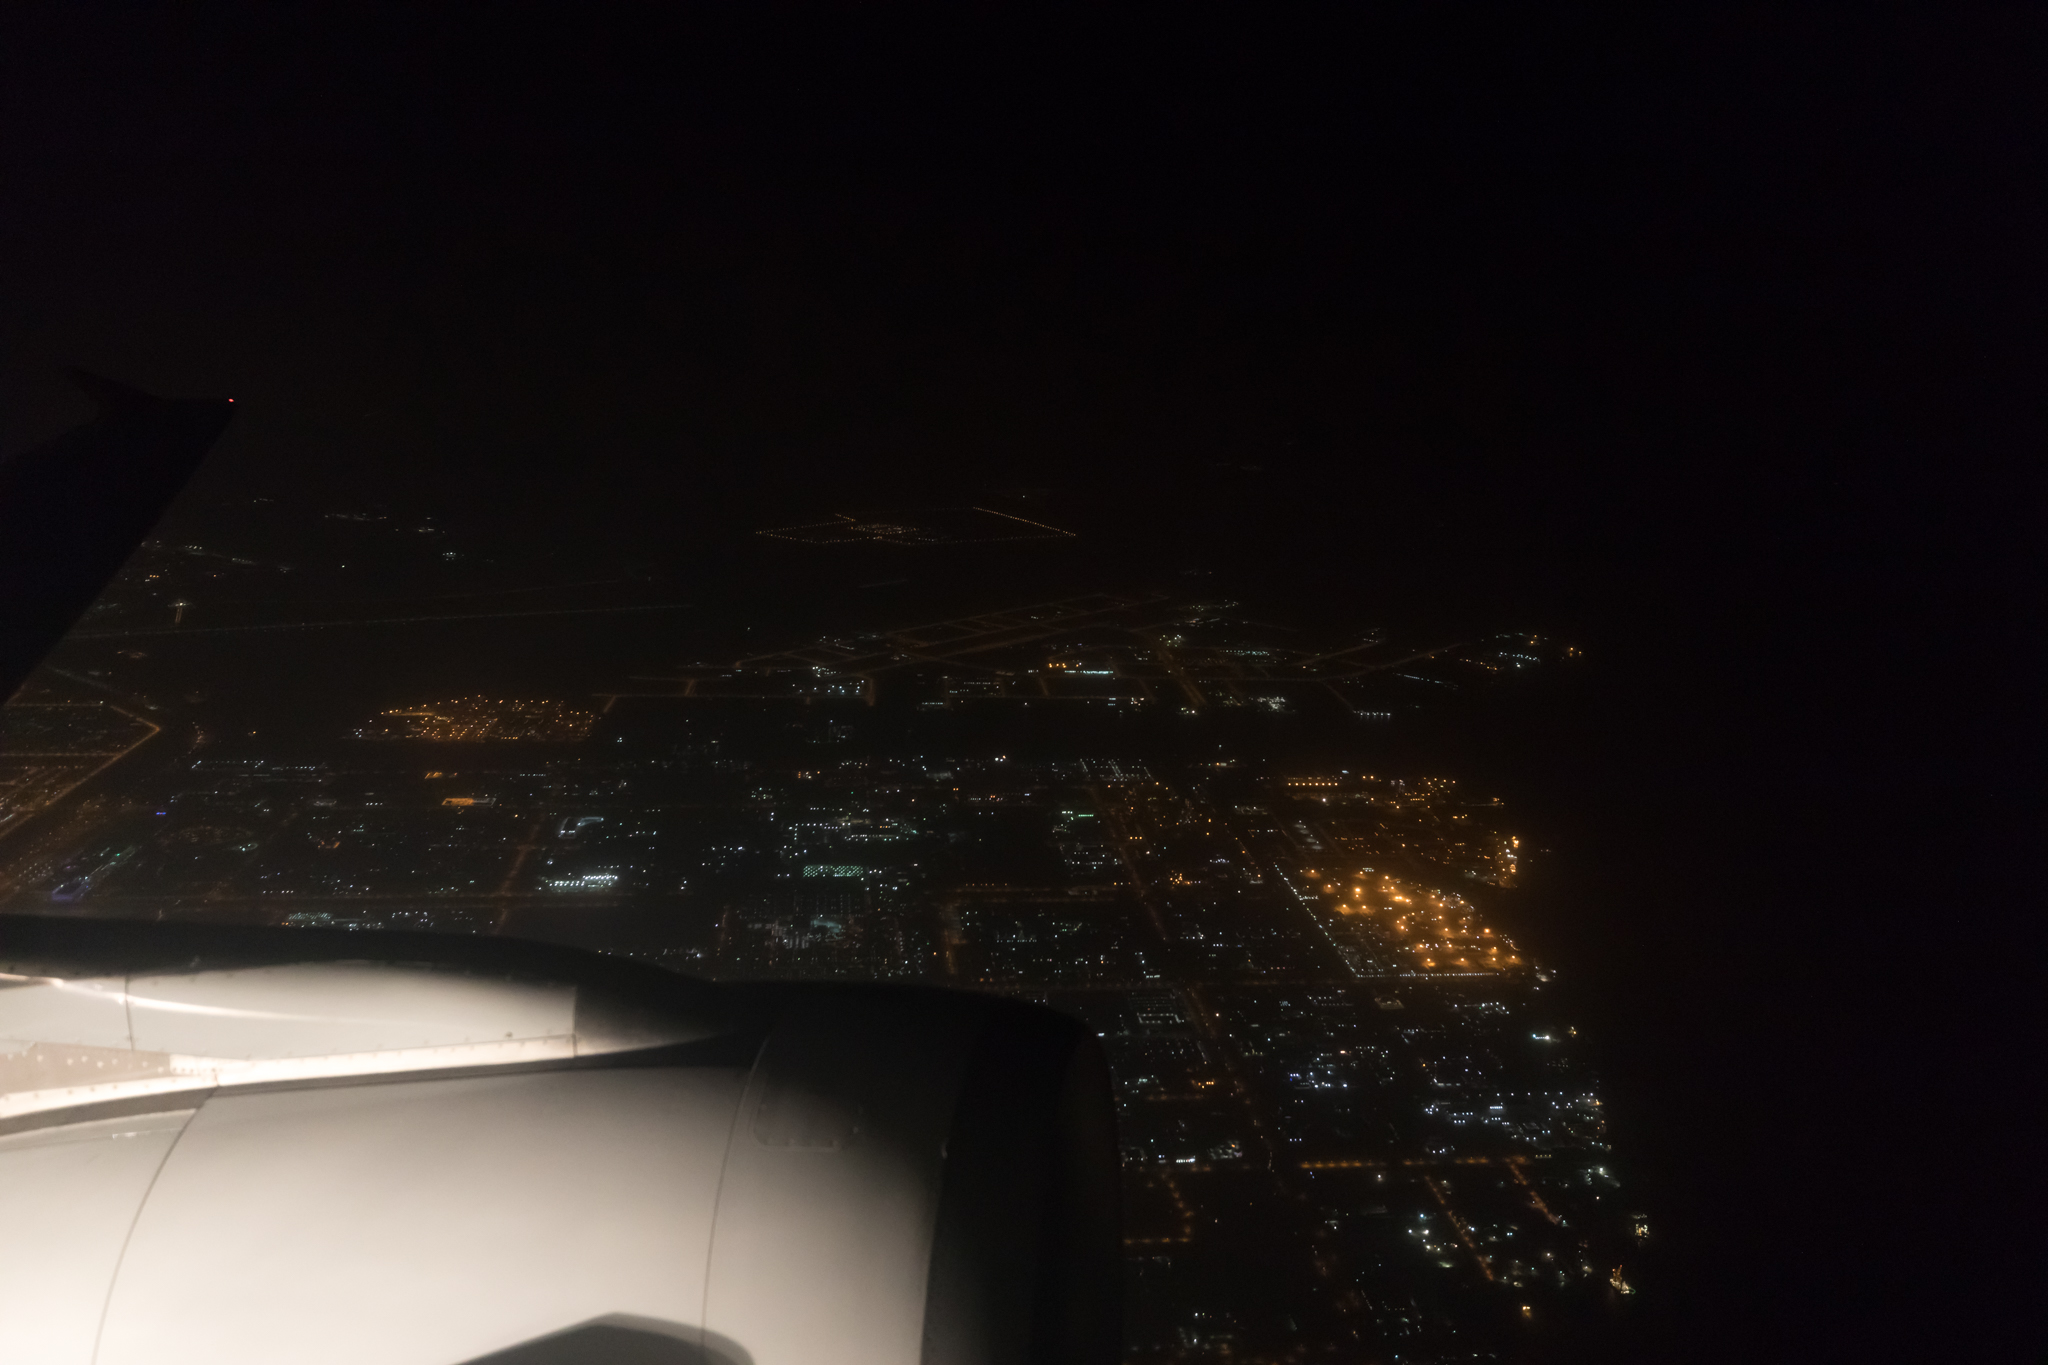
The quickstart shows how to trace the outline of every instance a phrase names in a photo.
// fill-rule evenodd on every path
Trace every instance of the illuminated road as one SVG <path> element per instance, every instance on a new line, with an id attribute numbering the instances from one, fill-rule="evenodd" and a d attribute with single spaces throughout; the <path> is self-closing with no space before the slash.
<path id="1" fill-rule="evenodd" d="M 162 727 L 153 722 L 122 707 L 108 705 L 107 709 L 147 728 L 147 732 L 119 751 L 60 751 L 47 753 L 13 750 L 4 754 L 8 759 L 43 758 L 81 759 L 100 758 L 104 760 L 65 787 L 50 796 L 34 810 L 20 813 L 5 827 L 0 827 L 0 839 L 22 827 L 35 814 L 55 808 L 85 785 L 162 733 Z"/>
<path id="2" fill-rule="evenodd" d="M 1553 1226 L 1562 1226 L 1561 1221 L 1552 1211 L 1528 1180 L 1523 1168 L 1526 1164 L 1526 1158 L 1508 1158 L 1505 1162 L 1516 1180 L 1527 1193 L 1533 1207 Z"/>
<path id="3" fill-rule="evenodd" d="M 1490 1261 L 1479 1249 L 1462 1220 L 1448 1202 L 1436 1180 L 1432 1177 L 1425 1175 L 1423 1181 L 1453 1227 L 1461 1241 L 1477 1263 L 1486 1280 L 1493 1281 L 1495 1277 Z"/>

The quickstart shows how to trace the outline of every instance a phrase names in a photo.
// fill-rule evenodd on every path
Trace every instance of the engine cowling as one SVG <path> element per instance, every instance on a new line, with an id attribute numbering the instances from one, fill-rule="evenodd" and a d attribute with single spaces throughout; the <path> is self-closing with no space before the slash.
<path id="1" fill-rule="evenodd" d="M 717 1362 L 721 1365 L 993 1365 L 1114 1361 L 1119 1337 L 1116 1146 L 1107 1072 L 1094 1037 L 1064 1016 L 1012 1000 L 922 988 L 809 984 L 713 985 L 589 954 L 506 941 L 0 917 L 0 1357 L 91 1365 L 268 1362 Z"/>

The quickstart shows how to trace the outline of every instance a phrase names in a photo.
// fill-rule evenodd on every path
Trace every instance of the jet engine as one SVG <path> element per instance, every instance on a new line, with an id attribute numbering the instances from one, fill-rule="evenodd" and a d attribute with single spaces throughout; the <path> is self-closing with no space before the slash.
<path id="1" fill-rule="evenodd" d="M 1117 1158 L 1108 1076 L 1094 1036 L 1059 1014 L 1020 1002 L 905 986 L 709 984 L 605 956 L 495 939 L 0 916 L 0 1358 L 47 1365 L 413 1365 L 703 1362 L 707 1365 L 1109 1365 L 1119 1354 Z"/>

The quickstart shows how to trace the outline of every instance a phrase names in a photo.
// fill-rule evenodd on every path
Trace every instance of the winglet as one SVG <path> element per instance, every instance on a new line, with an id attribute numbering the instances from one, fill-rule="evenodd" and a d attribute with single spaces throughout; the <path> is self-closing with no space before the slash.
<path id="1" fill-rule="evenodd" d="M 74 371 L 72 377 L 100 410 L 97 419 L 0 463 L 0 701 L 9 696 L 91 605 L 160 518 L 225 427 L 234 409 L 223 401 L 162 399 L 90 373 Z"/>

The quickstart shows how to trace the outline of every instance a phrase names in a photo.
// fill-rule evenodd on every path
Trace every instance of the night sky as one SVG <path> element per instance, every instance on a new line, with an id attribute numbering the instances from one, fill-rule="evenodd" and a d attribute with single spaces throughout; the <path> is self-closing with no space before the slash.
<path id="1" fill-rule="evenodd" d="M 1582 641 L 1596 663 L 1582 689 L 1456 742 L 1513 750 L 1520 800 L 1560 846 L 1554 927 L 1533 932 L 1600 1039 L 1621 1148 L 1638 1153 L 1673 1243 L 1662 1358 L 1792 1358 L 1792 1343 L 1879 1340 L 1900 1359 L 1933 1358 L 1992 1326 L 1976 1296 L 2010 1290 L 2039 1254 L 1994 1255 L 2017 1191 L 2023 1073 L 1992 1065 L 2019 1042 L 2027 1000 L 1993 869 L 2020 866 L 2040 834 L 2005 789 L 2023 777 L 2039 725 L 2011 720 L 2037 662 L 2030 581 L 2043 427 L 2043 20 L 2033 11 L 1691 14 L 1402 7 L 1366 19 L 1201 11 L 966 7 L 941 15 L 760 7 L 46 6 L 0 16 L 0 449 L 13 450 L 84 418 L 60 371 L 75 363 L 166 394 L 234 396 L 239 415 L 192 496 L 238 491 L 429 509 L 499 538 L 663 558 L 698 537 L 820 509 L 944 504 L 1040 486 L 1089 525 L 1119 523 L 1159 563 L 1226 568 L 1379 617 L 1530 626 Z M 1931 943 L 1981 914 L 1980 941 L 1954 951 Z"/>

